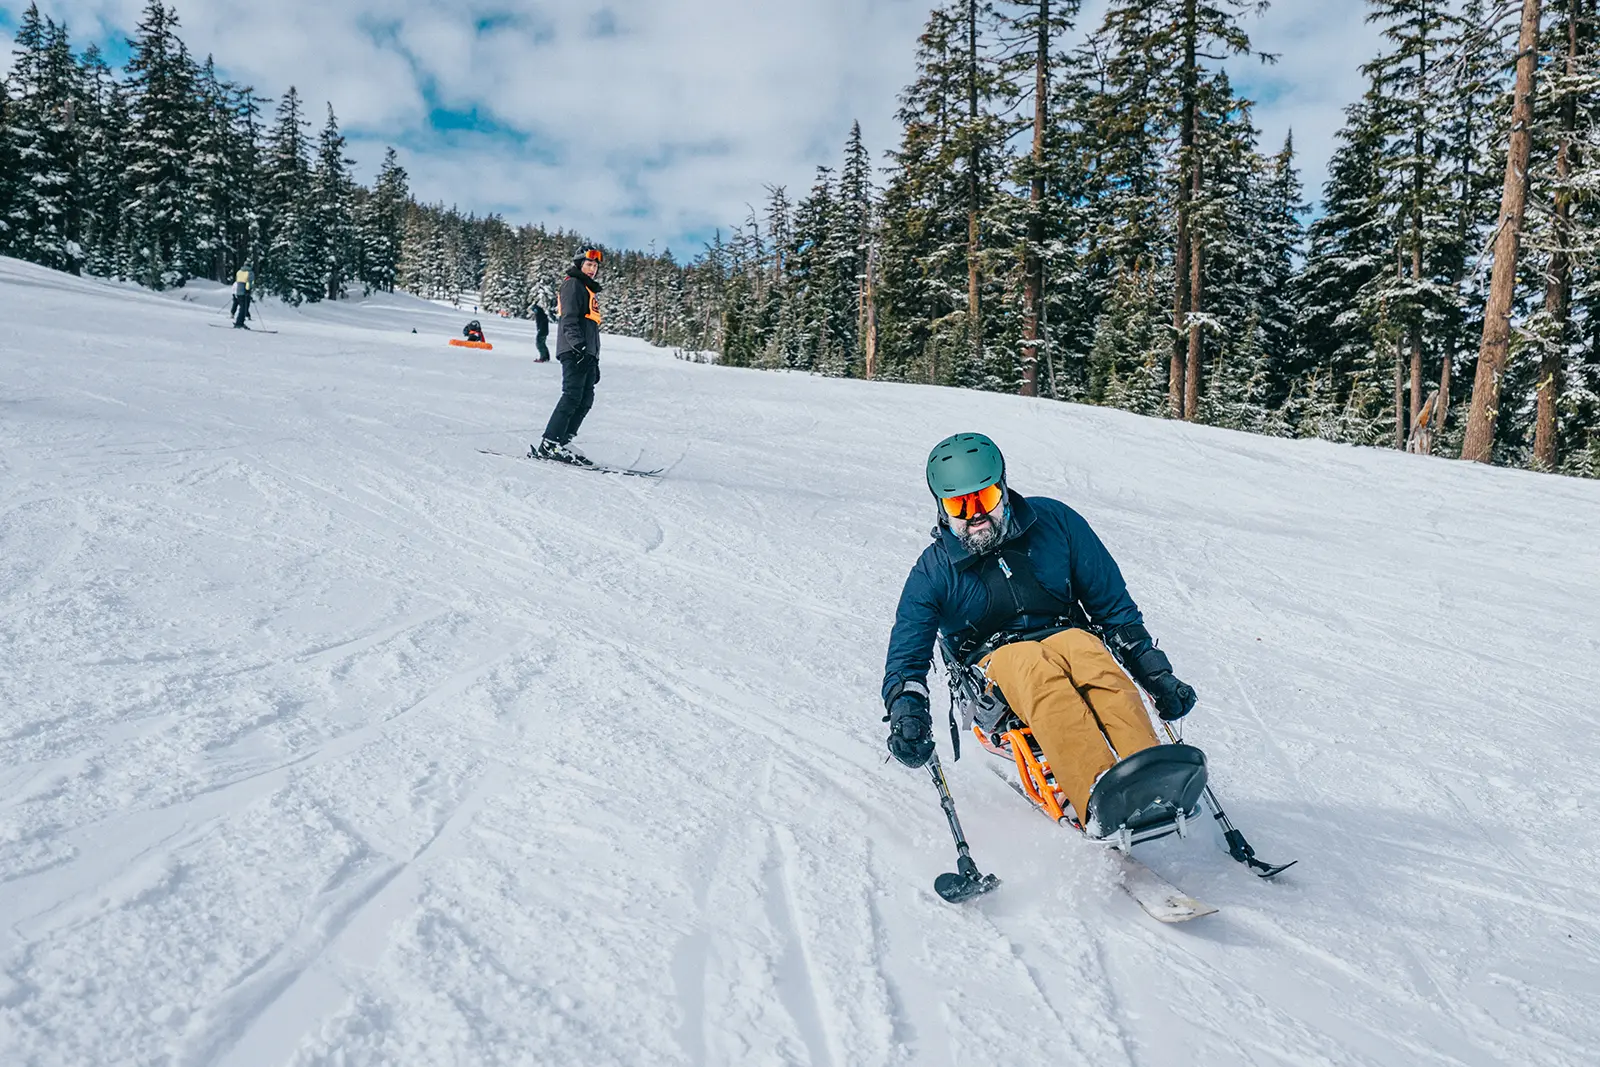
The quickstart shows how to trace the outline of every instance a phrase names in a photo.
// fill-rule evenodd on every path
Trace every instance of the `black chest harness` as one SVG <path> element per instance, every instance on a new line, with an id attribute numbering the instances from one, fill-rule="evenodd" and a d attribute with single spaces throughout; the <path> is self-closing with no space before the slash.
<path id="1" fill-rule="evenodd" d="M 1089 626 L 1088 616 L 1070 595 L 1064 597 L 1047 588 L 1038 578 L 1024 545 L 1014 544 L 982 557 L 969 569 L 985 586 L 987 601 L 983 614 L 966 628 L 941 641 L 951 690 L 950 727 L 955 760 L 960 759 L 960 733 L 975 719 L 991 730 L 1008 710 L 1003 700 L 990 693 L 980 674 L 970 668 L 996 648 L 1016 640 L 1036 640 L 1063 629 Z M 956 709 L 961 708 L 963 722 L 957 727 Z"/>
<path id="2" fill-rule="evenodd" d="M 1014 544 L 984 556 L 970 569 L 984 585 L 987 598 L 985 612 L 968 627 L 951 636 L 958 657 L 964 665 L 970 665 L 1000 645 L 1026 632 L 1088 625 L 1087 616 L 1069 593 L 1065 597 L 1047 588 L 1038 578 L 1024 545 Z"/>

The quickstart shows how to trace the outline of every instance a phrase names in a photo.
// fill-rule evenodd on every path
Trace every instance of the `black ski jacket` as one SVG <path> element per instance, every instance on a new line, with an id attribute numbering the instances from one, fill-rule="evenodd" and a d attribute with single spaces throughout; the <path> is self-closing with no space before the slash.
<path id="1" fill-rule="evenodd" d="M 600 347 L 599 331 L 601 316 L 597 294 L 601 288 L 599 283 L 586 276 L 578 266 L 572 266 L 568 271 L 559 291 L 557 307 L 559 322 L 556 353 L 558 359 L 582 350 L 592 357 L 598 358 Z"/>

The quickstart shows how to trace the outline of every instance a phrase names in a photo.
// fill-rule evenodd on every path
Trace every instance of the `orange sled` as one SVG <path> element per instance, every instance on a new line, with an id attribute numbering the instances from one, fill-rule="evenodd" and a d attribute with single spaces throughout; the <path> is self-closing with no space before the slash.
<path id="1" fill-rule="evenodd" d="M 492 343 L 471 341 L 459 338 L 451 338 L 448 343 L 454 346 L 485 350 L 492 350 L 493 346 Z"/>
<path id="2" fill-rule="evenodd" d="M 1032 730 L 1011 717 L 1011 728 L 1003 730 L 992 741 L 980 725 L 974 724 L 972 729 L 982 747 L 999 756 L 1013 758 L 1019 778 L 1015 788 L 1056 822 L 1082 829 L 1081 824 L 1072 812 L 1064 794 L 1058 787 L 1040 748 L 1034 740 Z"/>

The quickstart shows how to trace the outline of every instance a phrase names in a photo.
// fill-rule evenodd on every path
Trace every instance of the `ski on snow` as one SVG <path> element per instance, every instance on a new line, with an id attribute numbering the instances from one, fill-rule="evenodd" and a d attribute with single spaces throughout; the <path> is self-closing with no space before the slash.
<path id="1" fill-rule="evenodd" d="M 1125 892 L 1136 901 L 1149 916 L 1163 923 L 1178 923 L 1216 913 L 1218 909 L 1188 895 L 1129 854 L 1114 848 L 1109 848 L 1122 873 L 1121 885 Z"/>
<path id="2" fill-rule="evenodd" d="M 510 453 L 490 449 L 480 448 L 479 453 L 517 459 L 531 459 L 560 465 L 579 470 L 602 474 L 651 478 L 659 477 L 665 468 L 646 469 L 619 467 L 593 463 L 576 463 L 528 453 Z"/>
<path id="3" fill-rule="evenodd" d="M 1112 846 L 1105 845 L 1119 869 L 1121 888 L 1152 918 L 1164 923 L 1179 923 L 1217 913 L 1219 909 L 1187 894 L 1130 854 Z M 1006 781 L 1036 810 L 1048 818 L 1049 814 L 1032 802 L 1018 782 L 1006 776 Z M 1083 837 L 1082 831 L 1072 827 Z"/>
<path id="4" fill-rule="evenodd" d="M 248 332 L 264 334 L 277 334 L 279 331 L 271 329 L 258 329 L 247 327 L 242 327 L 242 329 Z M 217 323 L 207 323 L 208 326 L 215 328 L 233 329 L 237 328 L 230 325 Z"/>

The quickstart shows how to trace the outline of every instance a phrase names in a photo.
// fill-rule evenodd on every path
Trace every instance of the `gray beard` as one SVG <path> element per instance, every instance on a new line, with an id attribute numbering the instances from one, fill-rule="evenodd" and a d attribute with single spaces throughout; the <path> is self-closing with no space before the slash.
<path id="1" fill-rule="evenodd" d="M 974 555 L 982 555 L 996 548 L 1004 538 L 1008 524 L 1006 514 L 1003 509 L 995 520 L 980 532 L 975 533 L 968 531 L 957 534 L 958 540 L 968 552 Z"/>

